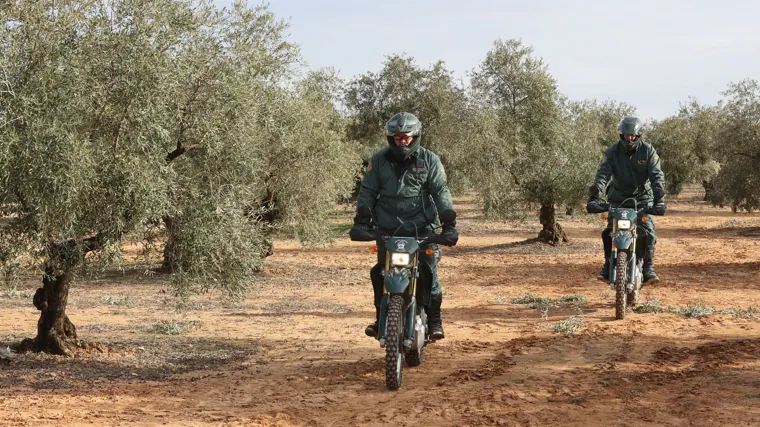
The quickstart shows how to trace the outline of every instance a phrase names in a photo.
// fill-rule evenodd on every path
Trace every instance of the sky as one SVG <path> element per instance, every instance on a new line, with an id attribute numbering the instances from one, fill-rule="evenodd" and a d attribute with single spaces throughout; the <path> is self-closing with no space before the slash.
<path id="1" fill-rule="evenodd" d="M 533 46 L 535 56 L 543 58 L 563 94 L 573 100 L 591 99 L 620 101 L 636 106 L 639 117 L 661 119 L 676 113 L 680 104 L 693 97 L 705 105 L 717 102 L 730 83 L 749 78 L 760 80 L 760 2 L 749 0 L 661 0 L 657 1 L 583 0 L 436 0 L 270 0 L 269 8 L 276 16 L 290 22 L 288 39 L 301 46 L 301 53 L 310 68 L 333 67 L 344 80 L 368 72 L 377 72 L 388 55 L 404 53 L 413 57 L 418 65 L 426 68 L 441 59 L 460 78 L 467 79 L 470 71 L 477 68 L 497 39 L 520 38 L 525 45 Z M 229 6 L 233 0 L 214 0 L 218 7 Z M 262 2 L 249 0 L 251 6 Z"/>

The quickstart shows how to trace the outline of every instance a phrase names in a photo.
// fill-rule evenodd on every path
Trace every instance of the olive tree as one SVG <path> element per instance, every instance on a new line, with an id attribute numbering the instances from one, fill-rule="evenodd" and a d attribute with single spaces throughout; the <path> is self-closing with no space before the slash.
<path id="1" fill-rule="evenodd" d="M 719 126 L 717 139 L 718 143 L 714 149 L 721 165 L 720 169 L 714 180 L 713 190 L 707 193 L 708 200 L 721 206 L 728 205 L 735 211 L 741 210 L 752 211 L 760 209 L 760 174 L 757 167 L 760 156 L 760 84 L 757 80 L 747 79 L 730 85 L 724 93 L 725 98 L 724 115 Z"/>
<path id="2" fill-rule="evenodd" d="M 269 225 L 285 231 L 306 242 L 323 242 L 329 239 L 328 218 L 338 197 L 348 197 L 354 184 L 353 179 L 361 164 L 356 143 L 345 140 L 345 122 L 336 109 L 336 90 L 341 82 L 331 70 L 311 71 L 291 89 L 279 89 L 272 92 L 272 99 L 260 124 L 265 128 L 266 144 L 261 157 L 264 162 L 261 191 L 258 197 L 258 210 Z"/>
<path id="3" fill-rule="evenodd" d="M 636 114 L 636 108 L 624 102 L 620 102 L 613 100 L 598 101 L 594 99 L 570 103 L 573 114 L 586 116 L 590 119 L 595 119 L 588 124 L 593 126 L 589 131 L 593 134 L 598 143 L 600 150 L 600 157 L 604 150 L 619 140 L 618 124 L 624 116 L 632 116 Z"/>
<path id="4" fill-rule="evenodd" d="M 264 7 L 250 8 L 238 1 L 231 9 L 217 10 L 205 0 L 170 0 L 159 2 L 143 0 L 27 2 L 18 0 L 4 3 L 0 10 L 0 202 L 4 256 L 22 254 L 38 262 L 44 284 L 34 295 L 34 305 L 41 311 L 36 338 L 21 343 L 23 348 L 67 355 L 77 342 L 76 329 L 66 314 L 68 292 L 78 268 L 93 256 L 118 253 L 121 242 L 151 237 L 164 219 L 171 218 L 170 238 L 175 266 L 174 289 L 180 297 L 204 288 L 217 287 L 227 296 L 237 296 L 248 288 L 267 248 L 262 216 L 252 211 L 269 187 L 277 191 L 289 185 L 267 186 L 272 153 L 301 140 L 312 141 L 318 121 L 330 130 L 333 107 L 304 98 L 308 90 L 281 92 L 294 81 L 299 50 L 284 39 L 285 26 Z M 309 166 L 314 158 L 298 154 L 313 149 L 317 156 L 346 151 L 332 132 L 329 143 L 319 140 L 296 151 L 292 165 Z M 273 130 L 271 116 L 278 108 L 287 110 L 291 118 L 309 114 L 317 120 L 289 133 Z M 298 209 L 304 197 L 284 197 L 287 212 L 312 212 Z M 334 182 L 326 186 L 312 186 L 315 192 L 328 191 L 337 197 L 341 186 Z M 299 176 L 300 183 L 317 179 L 323 173 L 315 170 L 311 177 Z M 273 135 L 284 134 L 281 147 L 272 148 Z M 288 223 L 295 225 L 305 217 L 292 214 Z M 318 193 L 321 202 L 331 197 Z"/>
<path id="5" fill-rule="evenodd" d="M 685 184 L 696 183 L 702 183 L 707 190 L 720 169 L 716 156 L 717 133 L 721 122 L 722 107 L 718 106 L 700 105 L 697 100 L 691 98 L 689 102 L 681 105 L 677 114 L 662 120 L 654 122 L 651 131 L 647 133 L 646 140 L 654 145 L 663 160 L 663 171 L 667 178 L 668 194 L 678 194 L 682 191 Z"/>
<path id="6" fill-rule="evenodd" d="M 368 72 L 351 80 L 346 84 L 344 100 L 348 115 L 347 138 L 360 143 L 362 159 L 366 162 L 373 152 L 387 145 L 384 130 L 385 123 L 396 113 L 406 111 L 415 115 L 423 122 L 422 145 L 438 154 L 446 168 L 450 182 L 462 182 L 457 186 L 464 187 L 466 180 L 460 160 L 463 154 L 456 149 L 461 146 L 460 141 L 466 140 L 468 132 L 466 117 L 469 113 L 466 93 L 463 87 L 455 81 L 452 74 L 441 60 L 428 68 L 418 66 L 414 58 L 404 55 L 394 55 L 387 58 L 379 72 Z"/>
<path id="7" fill-rule="evenodd" d="M 542 60 L 533 56 L 533 50 L 518 40 L 498 40 L 472 75 L 473 94 L 478 103 L 479 136 L 471 148 L 475 183 L 487 214 L 496 217 L 519 215 L 528 210 L 538 208 L 542 229 L 538 236 L 541 241 L 554 243 L 566 241 L 567 237 L 556 219 L 557 205 L 575 202 L 586 190 L 598 162 L 598 142 L 593 131 L 595 117 L 591 114 L 574 114 L 566 101 L 557 88 L 556 83 Z"/>

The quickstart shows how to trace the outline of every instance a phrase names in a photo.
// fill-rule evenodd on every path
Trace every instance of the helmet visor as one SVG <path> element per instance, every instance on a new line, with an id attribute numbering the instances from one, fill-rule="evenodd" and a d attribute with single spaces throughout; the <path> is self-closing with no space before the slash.
<path id="1" fill-rule="evenodd" d="M 414 140 L 413 132 L 395 132 L 393 135 L 394 142 L 398 145 L 402 146 L 406 146 L 410 144 Z"/>
<path id="2" fill-rule="evenodd" d="M 638 141 L 639 137 L 638 135 L 628 134 L 625 134 L 621 135 L 622 139 L 622 143 L 625 150 L 629 151 L 637 147 L 638 145 Z"/>

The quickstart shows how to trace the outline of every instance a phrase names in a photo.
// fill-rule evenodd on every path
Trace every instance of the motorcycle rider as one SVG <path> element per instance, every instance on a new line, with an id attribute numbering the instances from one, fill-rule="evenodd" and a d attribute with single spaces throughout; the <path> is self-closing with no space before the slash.
<path id="1" fill-rule="evenodd" d="M 664 215 L 666 210 L 665 197 L 665 179 L 661 167 L 660 158 L 653 147 L 642 139 L 643 123 L 638 117 L 623 117 L 618 126 L 620 139 L 606 150 L 596 174 L 594 182 L 589 189 L 588 211 L 593 211 L 590 206 L 599 204 L 607 186 L 607 201 L 615 207 L 628 198 L 635 197 L 639 206 L 647 206 L 653 215 Z M 643 264 L 643 279 L 645 284 L 655 284 L 660 280 L 654 269 L 655 246 L 657 241 L 653 220 L 639 221 L 637 233 L 643 237 L 638 240 L 643 246 L 644 251 Z M 605 281 L 609 280 L 610 260 L 612 245 L 611 231 L 612 227 L 612 217 L 610 217 L 606 228 L 602 233 L 605 257 L 604 265 L 596 278 Z M 635 249 L 640 253 L 640 248 Z"/>
<path id="2" fill-rule="evenodd" d="M 458 242 L 458 232 L 456 228 L 456 216 L 444 169 L 439 158 L 435 153 L 420 146 L 422 124 L 419 119 L 409 112 L 402 112 L 393 116 L 386 124 L 386 134 L 388 146 L 375 153 L 369 163 L 359 191 L 354 225 L 349 234 L 352 238 L 372 232 L 374 225 L 383 234 L 404 237 L 425 237 L 433 234 L 437 224 L 436 212 L 443 228 L 437 242 L 452 247 Z M 432 339 L 443 339 L 444 333 L 441 318 L 442 293 L 437 273 L 437 265 L 440 252 L 436 244 L 422 245 L 419 255 L 420 278 L 426 275 L 432 279 L 431 301 L 427 309 L 429 333 Z M 377 263 L 370 271 L 376 315 L 375 322 L 366 327 L 365 332 L 367 336 L 377 336 L 379 312 L 384 288 L 382 271 L 385 266 L 386 252 L 383 239 L 377 240 Z M 435 255 L 426 255 L 426 249 L 434 249 Z"/>

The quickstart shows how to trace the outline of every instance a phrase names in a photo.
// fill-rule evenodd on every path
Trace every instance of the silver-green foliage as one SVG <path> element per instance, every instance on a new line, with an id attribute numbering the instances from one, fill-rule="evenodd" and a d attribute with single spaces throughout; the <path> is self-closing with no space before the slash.
<path id="1" fill-rule="evenodd" d="M 581 328 L 585 320 L 581 317 L 576 316 L 572 316 L 565 319 L 558 321 L 552 328 L 552 332 L 556 333 L 571 334 L 577 332 L 579 328 Z"/>
<path id="2" fill-rule="evenodd" d="M 653 124 L 653 129 L 645 135 L 645 139 L 653 145 L 662 159 L 663 171 L 666 177 L 668 194 L 677 194 L 681 192 L 685 184 L 709 182 L 716 176 L 720 168 L 716 151 L 718 144 L 718 133 L 722 119 L 722 110 L 719 106 L 701 105 L 694 99 L 690 99 L 688 103 L 681 105 L 679 112 L 675 115 Z"/>
<path id="3" fill-rule="evenodd" d="M 262 217 L 255 214 L 264 194 L 276 194 L 284 223 L 305 240 L 320 238 L 324 214 L 350 182 L 351 170 L 340 161 L 351 162 L 351 151 L 341 138 L 332 101 L 308 95 L 315 83 L 297 76 L 298 48 L 284 39 L 286 26 L 264 7 L 249 8 L 239 1 L 226 10 L 216 10 L 208 0 L 33 1 L 4 2 L 0 10 L 0 216 L 11 219 L 2 229 L 3 241 L 12 243 L 6 253 L 28 252 L 62 271 L 71 267 L 62 264 L 78 257 L 54 256 L 61 243 L 96 237 L 98 245 L 76 245 L 77 250 L 106 250 L 128 239 L 140 240 L 168 218 L 172 220 L 171 236 L 179 266 L 173 281 L 180 296 L 215 285 L 233 297 L 245 291 L 262 262 L 265 243 Z"/>
<path id="4" fill-rule="evenodd" d="M 511 303 L 516 304 L 521 304 L 525 305 L 529 308 L 538 310 L 541 317 L 547 319 L 551 308 L 573 308 L 582 313 L 582 307 L 587 301 L 583 295 L 571 294 L 560 297 L 556 299 L 531 295 L 528 295 L 511 299 Z"/>
<path id="5" fill-rule="evenodd" d="M 460 188 L 466 186 L 467 178 L 466 164 L 462 160 L 468 156 L 468 140 L 472 132 L 472 124 L 468 118 L 470 111 L 465 90 L 456 80 L 441 60 L 428 68 L 421 68 L 413 58 L 405 55 L 392 55 L 387 58 L 379 72 L 368 72 L 349 81 L 345 86 L 344 101 L 348 115 L 347 138 L 359 142 L 362 158 L 367 159 L 378 149 L 387 145 L 384 130 L 385 123 L 396 113 L 404 111 L 414 114 L 422 121 L 422 145 L 438 154 L 447 170 L 448 179 Z"/>
<path id="6" fill-rule="evenodd" d="M 595 99 L 591 99 L 578 102 L 571 102 L 571 108 L 572 114 L 579 115 L 584 114 L 591 115 L 593 126 L 589 130 L 591 134 L 597 142 L 600 149 L 603 150 L 619 140 L 618 124 L 624 116 L 634 116 L 636 113 L 636 108 L 624 102 L 620 102 L 612 100 L 599 101 Z"/>
<path id="7" fill-rule="evenodd" d="M 760 173 L 757 167 L 760 156 L 760 89 L 760 83 L 756 80 L 747 79 L 739 82 L 730 84 L 728 90 L 724 92 L 724 115 L 717 138 L 721 142 L 714 148 L 721 165 L 720 170 L 713 183 L 714 187 L 707 195 L 709 200 L 716 204 L 730 206 L 734 211 L 741 210 L 752 211 L 760 208 Z"/>
<path id="8" fill-rule="evenodd" d="M 518 40 L 497 41 L 472 76 L 473 94 L 478 113 L 476 131 L 478 137 L 467 142 L 472 164 L 471 170 L 487 214 L 498 217 L 519 215 L 525 212 L 526 208 L 575 202 L 585 195 L 599 159 L 599 149 L 596 138 L 596 117 L 584 111 L 573 112 L 541 59 L 535 58 L 531 47 L 525 46 Z"/>
<path id="9" fill-rule="evenodd" d="M 331 235 L 327 218 L 338 196 L 348 196 L 353 187 L 353 178 L 361 164 L 357 151 L 356 142 L 345 141 L 345 123 L 334 107 L 337 95 L 336 89 L 341 83 L 330 69 L 310 72 L 290 90 L 279 90 L 275 92 L 275 100 L 269 106 L 262 124 L 266 129 L 266 148 L 262 155 L 264 162 L 264 191 L 258 197 L 272 199 L 277 213 L 277 225 L 306 242 L 323 242 Z"/>
<path id="10" fill-rule="evenodd" d="M 167 320 L 163 320 L 154 324 L 147 329 L 149 332 L 166 335 L 182 335 L 199 328 L 202 324 L 198 321 L 185 321 Z"/>

